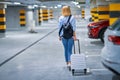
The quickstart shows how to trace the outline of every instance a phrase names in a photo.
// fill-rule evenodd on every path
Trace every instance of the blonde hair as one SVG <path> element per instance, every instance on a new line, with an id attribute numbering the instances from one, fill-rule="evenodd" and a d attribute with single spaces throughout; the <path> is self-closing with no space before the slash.
<path id="1" fill-rule="evenodd" d="M 62 9 L 62 14 L 63 16 L 67 16 L 71 15 L 71 11 L 69 6 L 63 6 Z"/>

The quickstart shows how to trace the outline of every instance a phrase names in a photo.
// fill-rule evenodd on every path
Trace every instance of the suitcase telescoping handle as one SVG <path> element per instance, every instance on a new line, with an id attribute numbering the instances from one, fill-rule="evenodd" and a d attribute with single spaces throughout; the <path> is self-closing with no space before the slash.
<path id="1" fill-rule="evenodd" d="M 77 40 L 76 40 L 78 44 L 78 49 L 80 55 L 80 42 L 78 38 Z M 75 44 L 75 40 L 74 43 L 74 54 L 76 54 Z"/>

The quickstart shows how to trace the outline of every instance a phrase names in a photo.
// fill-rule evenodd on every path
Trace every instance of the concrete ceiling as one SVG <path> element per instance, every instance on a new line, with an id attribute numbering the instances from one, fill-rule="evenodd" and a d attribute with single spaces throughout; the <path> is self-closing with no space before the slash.
<path id="1" fill-rule="evenodd" d="M 42 2 L 49 1 L 76 1 L 74 0 L 37 0 Z"/>
<path id="2" fill-rule="evenodd" d="M 82 2 L 82 3 L 86 1 L 87 0 L 0 0 L 0 2 L 12 2 L 10 3 L 18 2 L 22 4 L 23 5 L 36 5 L 40 6 L 53 7 L 61 5 L 64 6 L 62 5 L 67 5 L 73 7 L 75 7 L 77 5 L 73 2 L 77 1 L 75 2 Z M 83 6 L 86 4 L 80 4 L 79 5 Z"/>

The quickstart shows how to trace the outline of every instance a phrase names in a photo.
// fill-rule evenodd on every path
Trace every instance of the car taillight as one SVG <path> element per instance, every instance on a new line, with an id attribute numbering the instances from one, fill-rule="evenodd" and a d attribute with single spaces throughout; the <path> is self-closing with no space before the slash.
<path id="1" fill-rule="evenodd" d="M 117 45 L 120 45 L 120 36 L 116 36 L 110 35 L 108 36 L 108 40 L 112 42 Z"/>

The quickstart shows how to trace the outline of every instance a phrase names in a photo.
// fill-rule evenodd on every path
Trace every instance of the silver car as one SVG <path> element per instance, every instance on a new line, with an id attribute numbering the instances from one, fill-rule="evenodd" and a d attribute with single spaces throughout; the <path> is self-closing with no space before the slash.
<path id="1" fill-rule="evenodd" d="M 101 52 L 101 56 L 103 65 L 113 72 L 119 75 L 120 75 L 120 19 L 118 19 L 114 24 L 108 27 L 104 35 L 104 42 L 105 40 L 104 46 Z"/>

